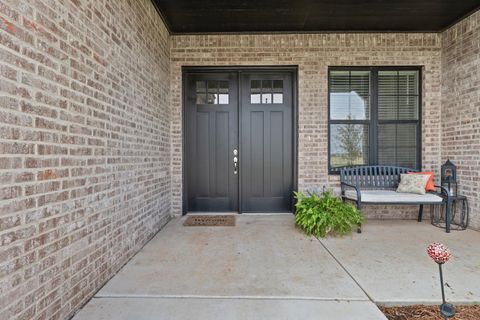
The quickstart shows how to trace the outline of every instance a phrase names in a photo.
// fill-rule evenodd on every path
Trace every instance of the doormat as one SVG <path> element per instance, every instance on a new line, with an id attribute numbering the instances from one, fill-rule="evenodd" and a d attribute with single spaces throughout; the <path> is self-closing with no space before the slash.
<path id="1" fill-rule="evenodd" d="M 235 216 L 231 215 L 195 215 L 193 216 L 188 216 L 183 225 L 186 226 L 235 226 Z"/>

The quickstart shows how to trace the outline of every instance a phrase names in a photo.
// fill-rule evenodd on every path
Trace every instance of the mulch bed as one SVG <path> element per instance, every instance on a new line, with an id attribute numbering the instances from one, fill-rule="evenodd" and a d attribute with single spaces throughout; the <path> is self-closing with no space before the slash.
<path id="1" fill-rule="evenodd" d="M 396 307 L 379 307 L 389 320 L 445 320 L 441 315 L 439 311 L 439 306 L 432 306 L 416 305 L 418 306 Z M 480 304 L 475 306 L 455 306 L 456 314 L 452 319 L 457 320 L 480 320 Z"/>

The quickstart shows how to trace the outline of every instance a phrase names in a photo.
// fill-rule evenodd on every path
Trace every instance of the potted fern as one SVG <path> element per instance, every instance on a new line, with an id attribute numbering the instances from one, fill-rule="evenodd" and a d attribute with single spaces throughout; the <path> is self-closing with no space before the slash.
<path id="1" fill-rule="evenodd" d="M 363 217 L 359 210 L 351 204 L 343 202 L 339 197 L 334 196 L 331 191 L 326 191 L 318 195 L 312 192 L 307 195 L 301 192 L 294 192 L 297 201 L 295 205 L 296 209 L 295 214 L 295 224 L 300 228 L 308 235 L 312 235 L 316 237 L 321 237 L 343 235 L 350 233 L 353 225 L 358 225 L 362 223 Z"/>

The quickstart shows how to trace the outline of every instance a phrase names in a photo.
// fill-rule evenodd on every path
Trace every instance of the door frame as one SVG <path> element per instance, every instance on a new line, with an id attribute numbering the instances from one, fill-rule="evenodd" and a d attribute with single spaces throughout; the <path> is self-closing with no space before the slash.
<path id="1" fill-rule="evenodd" d="M 182 167 L 182 215 L 187 215 L 187 205 L 188 197 L 187 192 L 188 188 L 187 184 L 186 163 L 186 112 L 186 97 L 187 93 L 186 86 L 186 75 L 193 73 L 211 73 L 232 72 L 238 74 L 238 81 L 242 72 L 277 72 L 281 71 L 290 73 L 292 77 L 292 85 L 293 129 L 293 143 L 292 148 L 293 160 L 293 191 L 298 190 L 298 100 L 298 65 L 274 66 L 265 66 L 182 66 L 182 106 L 181 110 L 182 114 Z M 242 195 L 242 180 L 240 174 L 239 181 L 239 192 L 238 196 L 239 206 L 238 214 L 242 213 L 241 199 Z M 240 116 L 242 99 L 240 93 L 240 82 L 237 88 L 238 92 L 239 106 L 238 111 Z M 241 126 L 239 126 L 239 138 L 241 135 Z M 242 153 L 240 153 L 240 163 L 241 161 Z"/>

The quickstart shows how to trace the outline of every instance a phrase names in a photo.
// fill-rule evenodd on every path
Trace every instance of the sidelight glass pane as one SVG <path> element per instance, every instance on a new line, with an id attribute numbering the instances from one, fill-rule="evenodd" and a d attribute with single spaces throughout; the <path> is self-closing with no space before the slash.
<path id="1" fill-rule="evenodd" d="M 330 120 L 368 120 L 370 117 L 370 92 L 371 88 L 370 81 L 370 71 L 330 71 Z"/>
<path id="2" fill-rule="evenodd" d="M 400 166 L 410 168 L 417 168 L 417 128 L 417 124 L 379 124 L 378 149 L 378 156 L 379 164 L 384 165 L 389 165 Z"/>
<path id="3" fill-rule="evenodd" d="M 369 158 L 369 126 L 361 124 L 333 124 L 330 128 L 330 167 L 335 168 L 356 165 L 361 165 L 368 164 Z"/>

